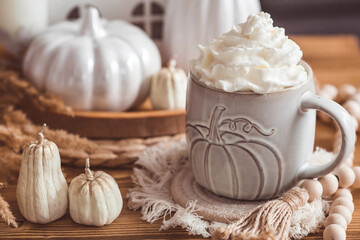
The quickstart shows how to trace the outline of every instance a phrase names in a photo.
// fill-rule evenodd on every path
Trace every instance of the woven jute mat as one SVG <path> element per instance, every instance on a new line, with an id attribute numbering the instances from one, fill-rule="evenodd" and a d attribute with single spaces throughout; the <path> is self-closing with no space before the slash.
<path id="1" fill-rule="evenodd" d="M 187 167 L 178 172 L 174 178 L 171 185 L 171 194 L 174 201 L 185 209 L 189 201 L 196 201 L 196 213 L 201 216 L 206 220 L 227 223 L 237 220 L 243 214 L 265 202 L 261 201 L 243 201 L 226 198 L 214 194 L 199 185 L 196 181 L 191 169 Z"/>

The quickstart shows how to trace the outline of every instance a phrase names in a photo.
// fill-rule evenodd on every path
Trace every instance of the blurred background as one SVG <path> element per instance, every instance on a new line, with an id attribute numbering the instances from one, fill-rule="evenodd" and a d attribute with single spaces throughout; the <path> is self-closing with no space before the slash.
<path id="1" fill-rule="evenodd" d="M 285 28 L 288 34 L 355 34 L 360 36 L 360 0 L 276 0 L 260 0 L 261 4 L 262 10 L 270 13 L 276 25 L 280 26 Z"/>
<path id="2" fill-rule="evenodd" d="M 88 66 L 83 56 L 95 50 L 91 47 L 87 49 L 71 47 L 73 42 L 67 39 L 69 32 L 72 39 L 83 40 L 80 36 L 92 43 L 95 35 L 104 33 L 84 34 L 102 26 L 117 26 L 106 29 L 108 36 L 116 36 L 118 44 L 106 52 L 118 52 L 117 59 L 127 59 L 117 62 L 120 70 L 131 79 L 131 74 L 144 71 L 130 67 L 128 72 L 126 63 L 131 63 L 131 59 L 126 56 L 119 42 L 125 42 L 124 46 L 128 46 L 128 42 L 132 43 L 131 49 L 136 55 L 146 49 L 149 53 L 148 58 L 138 55 L 139 59 L 150 64 L 158 61 L 157 68 L 151 65 L 152 74 L 141 77 L 142 85 L 140 92 L 148 96 L 152 76 L 162 67 L 167 67 L 172 60 L 184 73 L 189 73 L 189 61 L 198 57 L 198 44 L 207 45 L 209 41 L 230 30 L 234 25 L 245 21 L 249 15 L 263 11 L 270 13 L 274 21 L 274 26 L 285 27 L 286 34 L 299 44 L 304 53 L 303 58 L 315 68 L 326 66 L 331 71 L 335 64 L 332 60 L 328 62 L 324 61 L 329 57 L 342 58 L 346 68 L 353 64 L 355 73 L 350 73 L 358 80 L 359 52 L 358 48 L 360 32 L 360 0 L 190 0 L 73 0 L 69 1 L 57 0 L 0 0 L 0 53 L 3 52 L 0 62 L 0 69 L 11 69 L 24 74 L 27 80 L 43 91 L 48 91 L 59 96 L 64 100 L 70 92 L 78 97 L 78 93 L 72 89 L 68 89 L 70 85 L 62 86 L 61 74 L 52 74 L 56 72 L 67 73 L 66 79 L 78 78 L 80 82 L 86 82 L 80 79 L 87 73 L 91 76 L 96 75 L 99 67 L 77 68 L 72 66 Z M 114 80 L 106 80 L 106 82 L 117 82 L 120 76 L 110 61 L 103 61 L 100 57 L 94 55 L 93 62 L 104 64 L 108 70 L 100 73 L 93 79 L 107 79 L 114 74 Z M 84 110 L 84 106 L 74 105 L 75 100 L 71 97 L 64 102 L 74 108 Z M 335 82 L 338 77 L 328 71 L 324 79 Z M 59 66 L 55 56 L 64 59 L 64 63 L 69 63 L 75 59 L 79 62 Z M 96 17 L 87 17 L 86 13 L 91 6 Z M 37 46 L 35 38 L 44 41 L 44 45 Z M 107 99 L 107 89 L 103 95 L 99 99 Z M 49 32 L 55 33 L 51 39 L 46 36 Z M 90 110 L 103 110 L 107 108 L 94 107 Z M 122 110 L 128 110 L 132 107 L 137 107 L 136 103 Z M 44 59 L 46 60 L 29 61 L 33 58 L 32 51 L 35 59 Z M 27 62 L 36 64 L 27 68 Z M 93 85 L 85 84 L 80 90 Z M 45 82 L 55 82 L 52 87 Z M 60 94 L 58 89 L 65 89 Z M 88 77 L 88 81 L 92 81 L 92 77 Z M 84 90 L 83 103 L 86 94 Z M 135 33 L 127 30 L 134 29 Z M 67 53 L 66 58 L 61 55 Z M 65 39 L 62 43 L 59 39 Z M 71 51 L 67 52 L 67 46 Z M 103 86 L 99 80 L 99 86 Z M 99 20 L 98 16 L 104 19 Z M 97 41 L 102 41 L 100 37 Z"/>
<path id="3" fill-rule="evenodd" d="M 360 0 L 265 0 L 260 0 L 262 10 L 270 13 L 276 25 L 284 27 L 289 34 L 329 34 L 348 33 L 360 36 Z M 67 18 L 73 18 L 78 16 L 76 5 L 85 2 L 84 0 L 78 0 L 64 3 L 63 1 L 53 0 L 50 7 L 50 24 L 63 19 L 64 17 L 64 9 Z M 167 2 L 163 0 L 151 0 L 150 16 L 155 16 L 156 20 L 151 34 L 149 28 L 139 21 L 135 21 L 136 24 L 146 30 L 153 38 L 157 39 L 161 37 L 161 30 L 162 24 L 160 16 L 164 15 L 164 6 Z M 111 9 L 118 9 L 118 11 L 124 11 L 126 8 L 121 7 L 121 2 L 128 2 L 128 0 L 123 0 L 111 1 L 112 8 L 106 8 L 109 1 L 87 0 L 99 7 L 102 12 L 105 11 L 106 17 L 110 19 L 115 18 L 119 13 L 114 13 Z M 125 15 L 129 21 L 131 16 L 141 20 L 142 16 L 146 15 L 147 10 L 146 5 L 147 0 L 142 1 L 136 0 L 130 0 L 133 6 L 132 11 L 128 11 Z"/>

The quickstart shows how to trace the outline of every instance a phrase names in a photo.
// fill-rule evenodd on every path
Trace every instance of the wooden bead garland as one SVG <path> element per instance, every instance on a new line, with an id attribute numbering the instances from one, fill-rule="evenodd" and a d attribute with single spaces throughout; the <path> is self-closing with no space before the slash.
<path id="1" fill-rule="evenodd" d="M 353 200 L 353 197 L 349 189 L 343 188 L 339 188 L 335 194 L 331 196 L 332 200 L 335 200 L 336 198 L 345 197 L 351 200 Z"/>
<path id="2" fill-rule="evenodd" d="M 323 196 L 331 196 L 332 201 L 333 200 L 329 215 L 325 222 L 325 229 L 323 233 L 323 238 L 326 240 L 339 240 L 346 239 L 346 232 L 347 226 L 351 221 L 354 209 L 353 196 L 348 188 L 351 187 L 360 188 L 360 167 L 353 167 L 354 151 L 343 164 L 332 173 L 318 179 L 322 186 L 323 190 Z M 334 90 L 335 86 L 326 83 L 318 92 L 319 95 L 336 101 L 341 104 L 349 113 L 353 117 L 355 130 L 359 132 L 360 112 L 360 90 L 349 84 L 345 84 L 339 87 L 338 91 Z M 335 135 L 335 140 L 333 146 L 333 152 L 337 153 L 341 145 L 341 135 L 338 130 Z M 329 123 L 330 119 L 324 114 L 319 113 L 319 119 Z M 303 187 L 308 190 L 308 186 L 306 185 Z M 313 183 L 307 185 L 316 185 Z"/>
<path id="3" fill-rule="evenodd" d="M 347 207 L 351 212 L 352 214 L 354 211 L 354 205 L 353 200 L 352 202 L 349 198 L 343 197 L 338 197 L 340 198 L 336 198 L 332 203 L 332 207 L 338 206 L 339 205 Z"/>
<path id="4" fill-rule="evenodd" d="M 339 186 L 339 183 L 337 177 L 333 174 L 329 173 L 331 174 L 324 175 L 326 176 L 320 178 L 318 181 L 321 183 L 323 190 L 322 196 L 330 196 L 334 194 L 337 190 Z"/>
<path id="5" fill-rule="evenodd" d="M 328 84 L 324 84 L 317 94 L 324 97 L 334 100 L 336 97 L 340 95 L 339 91 L 338 90 L 334 85 Z M 343 95 L 343 91 L 341 94 Z M 356 92 L 356 89 L 355 90 Z"/>
<path id="6" fill-rule="evenodd" d="M 329 214 L 330 216 L 335 213 L 342 215 L 345 219 L 348 225 L 351 222 L 352 218 L 352 214 L 348 208 L 344 206 L 340 205 L 336 205 L 338 206 L 332 206 L 330 211 Z"/>
<path id="7" fill-rule="evenodd" d="M 355 175 L 353 170 L 349 167 L 345 165 L 341 166 L 335 170 L 334 174 L 338 177 L 339 181 L 339 186 L 342 188 L 347 188 L 351 186 L 354 183 L 355 179 Z"/>
<path id="8" fill-rule="evenodd" d="M 305 179 L 301 185 L 302 188 L 306 189 L 309 195 L 309 200 L 307 201 L 311 202 L 316 199 L 321 197 L 323 192 L 323 188 L 320 182 L 315 180 L 310 179 Z"/>
<path id="9" fill-rule="evenodd" d="M 338 102 L 342 102 L 354 95 L 357 91 L 356 87 L 353 86 L 349 84 L 345 84 L 341 86 L 340 86 L 338 90 L 337 100 Z M 336 96 L 333 98 L 334 99 Z M 329 91 L 328 89 L 327 91 Z"/>
<path id="10" fill-rule="evenodd" d="M 350 99 L 351 100 L 347 100 L 343 105 L 343 106 L 349 113 L 351 115 L 357 119 L 360 119 L 360 103 L 357 102 L 357 101 Z"/>
<path id="11" fill-rule="evenodd" d="M 353 95 L 349 98 L 349 99 L 353 100 L 359 103 L 360 103 L 360 92 L 358 91 Z"/>
<path id="12" fill-rule="evenodd" d="M 332 224 L 337 224 L 343 227 L 345 231 L 347 228 L 347 223 L 345 219 L 342 215 L 336 213 L 332 213 L 334 214 L 329 215 L 326 220 L 325 223 L 325 227 L 326 227 Z"/>
<path id="13" fill-rule="evenodd" d="M 342 226 L 341 226 L 337 224 L 332 224 L 325 228 L 323 235 L 324 240 L 345 240 L 346 238 L 346 233 Z"/>

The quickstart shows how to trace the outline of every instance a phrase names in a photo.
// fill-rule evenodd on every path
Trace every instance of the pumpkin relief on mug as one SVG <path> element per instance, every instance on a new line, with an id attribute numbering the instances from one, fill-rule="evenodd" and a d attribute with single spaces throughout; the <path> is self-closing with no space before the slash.
<path id="1" fill-rule="evenodd" d="M 195 176 L 199 183 L 213 192 L 222 195 L 230 188 L 232 193 L 230 197 L 237 198 L 240 191 L 255 192 L 254 199 L 259 197 L 263 191 L 265 183 L 269 178 L 273 178 L 277 176 L 277 183 L 275 189 L 276 194 L 279 190 L 282 173 L 282 163 L 278 151 L 265 140 L 276 132 L 274 128 L 268 130 L 263 128 L 244 117 L 232 119 L 228 118 L 220 119 L 227 108 L 220 106 L 216 106 L 212 113 L 208 126 L 197 124 L 187 124 L 186 128 L 187 134 L 192 140 L 189 144 L 189 155 L 193 169 L 197 176 Z M 244 174 L 249 171 L 251 171 L 259 176 L 256 188 L 240 181 L 239 175 Z M 266 175 L 264 171 L 264 164 L 270 164 L 274 166 L 276 175 Z M 223 176 L 229 176 L 226 180 Z M 230 177 L 229 175 L 223 173 L 230 173 Z M 225 191 L 219 190 L 215 189 L 222 189 Z"/>

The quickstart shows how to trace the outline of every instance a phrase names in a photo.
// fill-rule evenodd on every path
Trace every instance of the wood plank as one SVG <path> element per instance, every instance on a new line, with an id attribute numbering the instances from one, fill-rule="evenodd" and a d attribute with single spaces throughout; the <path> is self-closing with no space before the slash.
<path id="1" fill-rule="evenodd" d="M 358 69 L 350 70 L 338 70 L 334 69 L 323 71 L 314 69 L 314 73 L 316 77 L 320 83 L 328 83 L 332 84 L 336 86 L 340 86 L 342 84 L 346 83 L 350 83 L 359 88 L 360 84 L 360 66 Z"/>
<path id="2" fill-rule="evenodd" d="M 346 57 L 359 56 L 359 42 L 358 38 L 354 35 L 300 35 L 294 35 L 289 37 L 298 44 L 302 50 L 305 58 L 314 58 L 318 59 L 325 58 L 334 58 L 334 59 Z"/>

